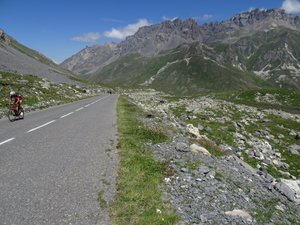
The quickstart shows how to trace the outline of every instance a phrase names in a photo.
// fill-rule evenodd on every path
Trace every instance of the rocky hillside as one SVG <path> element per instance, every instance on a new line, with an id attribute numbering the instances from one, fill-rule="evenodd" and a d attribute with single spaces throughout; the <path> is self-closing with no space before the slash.
<path id="1" fill-rule="evenodd" d="M 72 78 L 76 79 L 76 76 L 71 72 L 67 70 L 63 69 L 57 65 L 52 61 L 40 53 L 25 46 L 16 41 L 16 40 L 8 35 L 2 30 L 0 28 L 0 71 L 15 72 L 25 74 L 32 74 L 49 80 L 58 83 L 74 83 L 74 80 Z"/>
<path id="2" fill-rule="evenodd" d="M 94 96 L 101 92 L 105 92 L 106 90 L 97 85 L 89 85 L 89 84 L 78 86 L 79 85 L 63 84 L 58 84 L 50 81 L 44 78 L 43 79 L 39 77 L 32 75 L 24 75 L 8 72 L 0 71 L 0 118 L 5 117 L 8 109 L 6 105 L 8 101 L 10 91 L 13 90 L 19 93 L 23 96 L 23 107 L 26 112 L 28 112 L 53 106 L 86 98 Z"/>
<path id="3" fill-rule="evenodd" d="M 246 83 L 240 76 L 245 73 L 251 73 L 273 85 L 299 89 L 300 85 L 299 75 L 300 71 L 300 50 L 298 44 L 300 37 L 300 17 L 293 15 L 287 14 L 282 10 L 255 10 L 237 15 L 228 20 L 221 22 L 199 25 L 192 18 L 185 21 L 179 19 L 141 28 L 132 36 L 127 37 L 122 43 L 115 44 L 107 52 L 107 47 L 94 46 L 84 50 L 62 63 L 62 67 L 87 75 L 90 79 L 108 83 L 127 84 L 149 84 L 148 80 L 164 71 L 168 68 L 167 76 L 162 75 L 160 80 L 170 84 L 170 78 L 173 82 L 171 89 L 177 86 L 185 86 L 191 79 L 194 85 L 202 84 L 203 76 L 211 82 L 216 82 L 218 78 L 222 76 L 222 72 L 216 68 L 225 68 L 226 72 L 234 70 L 237 78 Z M 144 68 L 137 69 L 131 65 L 140 62 L 144 63 L 138 65 L 151 65 L 140 78 L 139 72 Z M 139 60 L 131 63 L 127 60 L 133 55 Z M 197 92 L 202 89 L 212 89 L 204 84 Z M 151 87 L 160 89 L 153 81 Z M 185 48 L 179 46 L 190 46 L 188 53 Z M 94 53 L 87 54 L 83 57 L 83 51 Z M 166 58 L 161 61 L 165 64 L 159 63 L 163 56 Z M 185 66 L 179 64 L 187 61 Z M 186 80 L 182 83 L 175 80 Z M 172 56 L 177 53 L 177 58 Z M 195 51 L 194 45 L 198 46 Z M 154 60 L 158 64 L 153 64 Z"/>
<path id="4" fill-rule="evenodd" d="M 153 91 L 147 92 L 141 91 L 137 92 L 125 93 L 133 102 L 145 110 L 145 115 L 141 120 L 154 130 L 165 131 L 171 138 L 170 142 L 156 144 L 148 143 L 149 147 L 157 158 L 166 164 L 165 178 L 164 180 L 166 185 L 165 194 L 181 217 L 182 224 L 300 224 L 299 210 L 300 196 L 300 114 L 293 114 L 270 108 L 264 109 L 243 104 L 239 104 L 209 96 L 185 99 L 176 98 Z M 255 92 L 255 102 L 264 102 L 263 98 L 278 104 L 289 104 L 300 98 L 298 94 L 289 95 L 288 93 L 277 94 L 265 92 Z M 241 94 L 237 96 L 232 94 L 231 98 L 244 98 L 251 96 Z M 286 98 L 290 101 L 281 101 Z"/>
<path id="5" fill-rule="evenodd" d="M 106 43 L 108 44 L 101 45 L 97 45 L 90 47 L 85 48 L 75 55 L 74 55 L 68 59 L 63 62 L 62 67 L 63 67 L 77 74 L 83 74 L 81 75 L 87 74 L 94 73 L 99 70 L 103 67 L 108 64 L 115 59 L 115 52 L 117 45 L 116 43 Z"/>

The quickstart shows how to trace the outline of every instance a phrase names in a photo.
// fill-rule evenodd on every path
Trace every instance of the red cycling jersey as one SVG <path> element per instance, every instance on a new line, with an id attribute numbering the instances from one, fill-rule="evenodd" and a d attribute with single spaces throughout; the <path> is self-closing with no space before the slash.
<path id="1" fill-rule="evenodd" d="M 14 101 L 12 102 L 14 102 L 13 105 L 12 110 L 14 111 L 16 108 L 17 106 L 19 111 L 20 107 L 21 109 L 22 101 L 22 96 L 18 95 L 13 95 L 11 96 L 10 97 L 10 102 Z"/>

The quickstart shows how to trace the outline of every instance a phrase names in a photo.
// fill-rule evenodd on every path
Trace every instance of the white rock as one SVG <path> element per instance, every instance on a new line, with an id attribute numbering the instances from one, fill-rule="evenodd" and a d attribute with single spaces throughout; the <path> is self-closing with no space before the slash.
<path id="1" fill-rule="evenodd" d="M 190 146 L 191 152 L 198 153 L 202 153 L 206 155 L 211 155 L 209 151 L 203 147 L 199 146 L 195 144 L 193 144 Z"/>
<path id="2" fill-rule="evenodd" d="M 233 209 L 235 210 L 225 212 L 225 214 L 231 216 L 235 216 L 240 217 L 248 221 L 252 221 L 252 219 L 251 215 L 247 212 L 243 210 L 237 209 Z"/>
<path id="3" fill-rule="evenodd" d="M 284 212 L 285 210 L 284 209 L 284 205 L 276 205 L 275 207 L 276 209 L 281 211 Z"/>
<path id="4" fill-rule="evenodd" d="M 167 177 L 168 178 L 164 178 L 164 182 L 167 184 L 171 183 L 171 178 Z"/>
<path id="5" fill-rule="evenodd" d="M 199 129 L 198 128 L 193 126 L 192 124 L 188 124 L 187 127 L 187 131 L 191 134 L 197 138 L 201 137 L 200 136 Z"/>
<path id="6" fill-rule="evenodd" d="M 276 166 L 280 165 L 279 164 L 278 159 L 277 161 L 276 159 L 271 162 Z"/>

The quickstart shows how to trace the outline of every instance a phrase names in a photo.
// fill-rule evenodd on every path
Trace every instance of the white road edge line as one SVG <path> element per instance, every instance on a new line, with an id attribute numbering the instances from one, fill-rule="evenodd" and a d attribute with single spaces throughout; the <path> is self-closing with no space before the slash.
<path id="1" fill-rule="evenodd" d="M 77 112 L 83 109 L 83 107 L 79 108 L 75 110 Z"/>
<path id="2" fill-rule="evenodd" d="M 0 146 L 15 139 L 15 137 L 8 139 L 0 143 Z"/>
<path id="3" fill-rule="evenodd" d="M 54 120 L 51 121 L 46 123 L 40 126 L 34 128 L 26 132 L 27 133 L 29 133 L 41 128 L 46 126 L 56 121 Z"/>
<path id="4" fill-rule="evenodd" d="M 64 118 L 74 113 L 75 112 L 71 112 L 69 113 L 64 115 L 59 118 Z"/>

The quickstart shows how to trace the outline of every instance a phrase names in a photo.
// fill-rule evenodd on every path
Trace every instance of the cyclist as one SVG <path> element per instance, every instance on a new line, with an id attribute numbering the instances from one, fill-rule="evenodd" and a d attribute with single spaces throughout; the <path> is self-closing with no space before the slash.
<path id="1" fill-rule="evenodd" d="M 10 97 L 8 102 L 9 106 L 13 101 L 12 111 L 13 111 L 15 115 L 19 113 L 19 111 L 22 107 L 22 96 L 15 92 L 16 91 L 11 91 L 10 93 Z M 17 109 L 15 108 L 18 107 Z"/>

